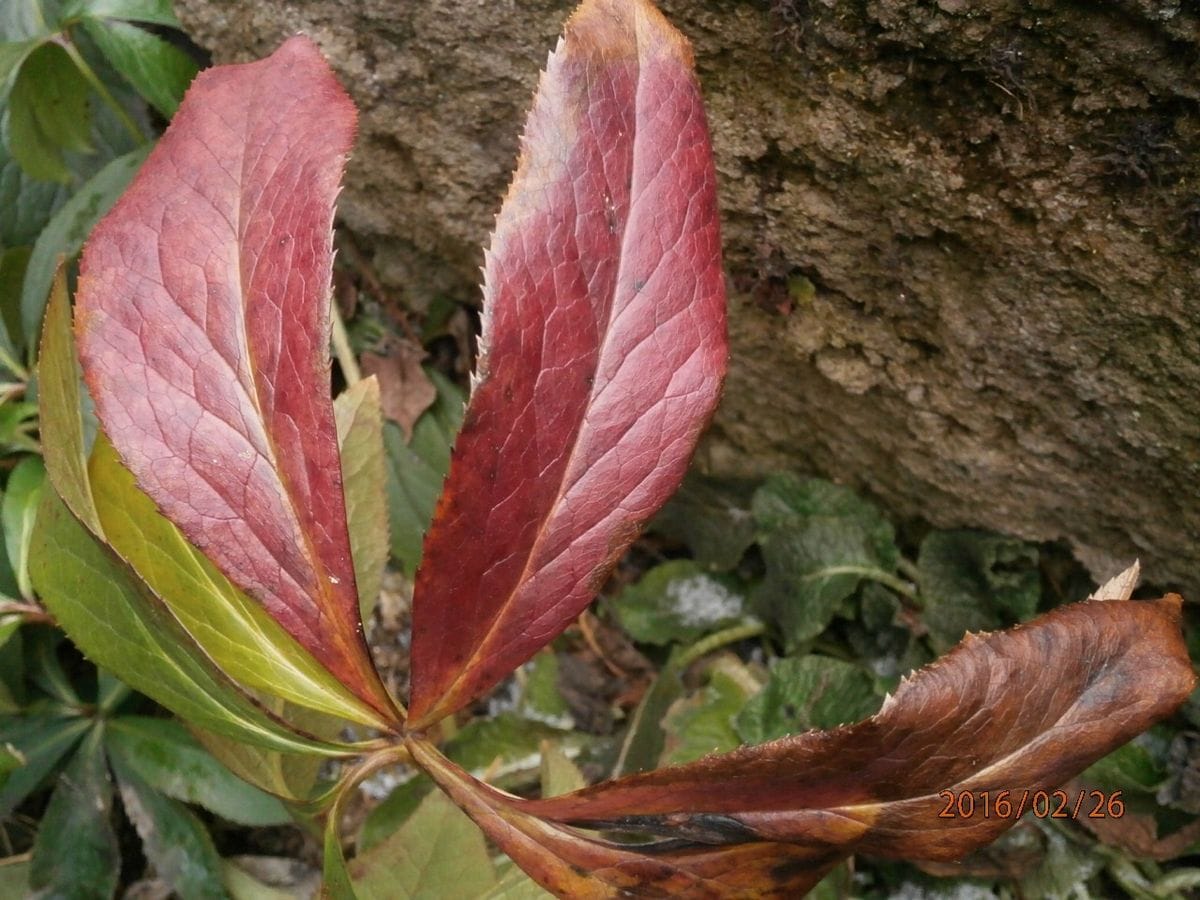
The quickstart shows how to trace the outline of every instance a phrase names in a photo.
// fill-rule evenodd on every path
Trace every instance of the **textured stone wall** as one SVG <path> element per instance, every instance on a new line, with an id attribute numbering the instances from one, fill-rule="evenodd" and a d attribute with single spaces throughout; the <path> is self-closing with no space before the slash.
<path id="1" fill-rule="evenodd" d="M 719 471 L 762 471 L 785 466 L 817 472 L 866 490 L 893 513 L 945 526 L 978 525 L 1033 539 L 1066 539 L 1098 576 L 1139 555 L 1150 580 L 1200 592 L 1200 9 L 1194 0 L 1075 3 L 998 0 L 668 0 L 663 9 L 694 42 L 717 149 L 732 300 L 733 368 L 721 411 L 699 461 Z M 360 139 L 341 204 L 342 218 L 370 251 L 380 272 L 418 308 L 438 293 L 474 302 L 481 250 L 515 157 L 517 134 L 539 71 L 570 7 L 550 0 L 295 0 L 283 4 L 177 0 L 178 11 L 194 38 L 223 62 L 266 54 L 287 34 L 303 29 L 322 45 L 362 110 Z"/>

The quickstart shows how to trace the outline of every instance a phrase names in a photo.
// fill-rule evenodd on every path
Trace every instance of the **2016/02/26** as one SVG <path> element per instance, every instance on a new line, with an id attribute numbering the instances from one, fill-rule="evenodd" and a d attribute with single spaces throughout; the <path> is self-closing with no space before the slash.
<path id="1" fill-rule="evenodd" d="M 1119 818 L 1124 815 L 1125 806 L 1120 789 L 1109 794 L 1103 791 L 1079 789 L 1072 805 L 1072 796 L 1065 790 L 1046 791 L 1025 789 L 1020 792 L 1019 801 L 1010 790 L 994 791 L 961 791 L 943 790 L 937 795 L 947 803 L 938 814 L 939 818 L 970 818 L 980 814 L 983 818 L 1019 818 L 1028 810 L 1037 818 L 1079 818 L 1081 813 L 1088 818 Z"/>

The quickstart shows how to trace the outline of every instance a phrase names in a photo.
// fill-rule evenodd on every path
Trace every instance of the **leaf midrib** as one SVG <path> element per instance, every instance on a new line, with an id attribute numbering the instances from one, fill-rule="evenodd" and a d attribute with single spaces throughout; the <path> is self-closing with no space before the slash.
<path id="1" fill-rule="evenodd" d="M 565 496 L 569 491 L 567 481 L 579 452 L 587 412 L 607 385 L 601 385 L 593 376 L 593 384 L 579 419 L 567 460 L 563 467 L 555 497 L 542 521 L 534 538 L 530 543 L 523 568 L 468 659 L 462 665 L 454 681 L 444 690 L 431 707 L 431 711 L 437 710 L 442 700 L 453 696 L 460 686 L 475 670 L 482 652 L 492 640 L 506 618 L 505 614 L 512 600 L 536 572 L 531 572 L 531 567 Z M 608 311 L 597 345 L 595 370 L 598 370 L 604 347 L 609 338 L 616 307 L 616 295 L 621 283 L 621 274 L 628 256 L 626 249 L 629 223 L 632 218 L 636 185 L 632 182 L 639 145 L 638 136 L 643 85 L 641 47 L 639 23 L 642 11 L 635 8 L 633 29 L 636 69 L 634 96 L 634 115 L 629 137 L 631 148 L 629 203 L 625 220 L 621 223 L 620 256 L 613 281 Z"/>

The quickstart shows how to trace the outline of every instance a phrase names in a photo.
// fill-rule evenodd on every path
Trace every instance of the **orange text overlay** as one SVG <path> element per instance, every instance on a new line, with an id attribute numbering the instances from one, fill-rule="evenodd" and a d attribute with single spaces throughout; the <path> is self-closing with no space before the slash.
<path id="1" fill-rule="evenodd" d="M 1016 819 L 1028 812 L 1038 818 L 1068 819 L 1091 818 L 1119 818 L 1124 815 L 1125 807 L 1121 791 L 1108 792 L 1082 789 L 1075 792 L 1060 790 L 1051 791 L 1022 789 L 1018 790 L 980 791 L 965 791 L 943 790 L 937 795 L 945 802 L 937 817 L 951 819 L 980 817 L 985 818 Z"/>

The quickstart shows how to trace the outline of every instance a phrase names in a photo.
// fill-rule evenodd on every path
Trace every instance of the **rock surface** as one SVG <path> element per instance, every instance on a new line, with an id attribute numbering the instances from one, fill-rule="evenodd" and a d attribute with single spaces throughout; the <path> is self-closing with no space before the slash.
<path id="1" fill-rule="evenodd" d="M 1200 7 L 1188 0 L 1114 0 L 1101 4 L 1065 4 L 1044 0 L 663 0 L 664 12 L 694 41 L 718 156 L 732 306 L 733 366 L 722 407 L 700 459 L 711 470 L 747 473 L 792 466 L 864 488 L 894 514 L 946 526 L 977 525 L 1036 540 L 1066 539 L 1097 577 L 1109 576 L 1140 555 L 1148 580 L 1200 593 Z M 289 34 L 302 29 L 321 44 L 362 110 L 359 142 L 341 204 L 342 217 L 387 279 L 418 309 L 436 294 L 474 303 L 483 244 L 515 158 L 517 136 L 537 75 L 571 5 L 560 0 L 295 0 L 275 5 L 176 0 L 190 34 L 223 62 L 265 55 Z"/>

